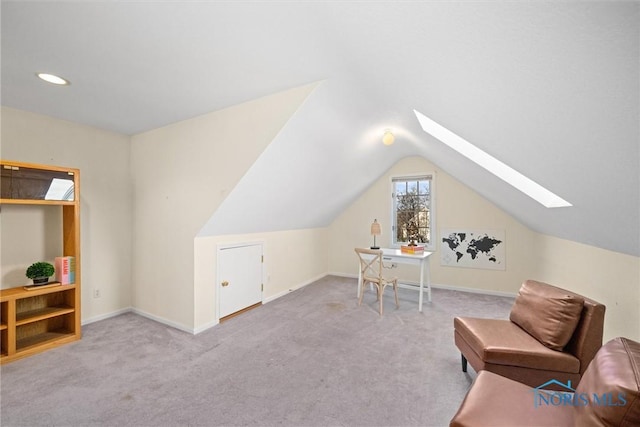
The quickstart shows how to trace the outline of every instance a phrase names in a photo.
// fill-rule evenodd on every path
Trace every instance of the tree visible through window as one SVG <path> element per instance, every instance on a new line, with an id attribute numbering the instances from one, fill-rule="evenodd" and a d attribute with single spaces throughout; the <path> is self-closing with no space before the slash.
<path id="1" fill-rule="evenodd" d="M 393 243 L 399 245 L 413 242 L 427 245 L 431 244 L 432 217 L 432 177 L 429 175 L 414 177 L 402 177 L 392 178 L 393 188 Z"/>

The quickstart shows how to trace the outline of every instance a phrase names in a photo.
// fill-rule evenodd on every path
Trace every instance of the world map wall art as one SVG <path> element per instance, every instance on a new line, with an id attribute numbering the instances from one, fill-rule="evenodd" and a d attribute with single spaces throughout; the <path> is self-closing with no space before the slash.
<path id="1" fill-rule="evenodd" d="M 501 270 L 506 270 L 505 253 L 505 234 L 504 230 L 482 230 L 460 229 L 441 229 L 441 265 L 445 266 Z"/>

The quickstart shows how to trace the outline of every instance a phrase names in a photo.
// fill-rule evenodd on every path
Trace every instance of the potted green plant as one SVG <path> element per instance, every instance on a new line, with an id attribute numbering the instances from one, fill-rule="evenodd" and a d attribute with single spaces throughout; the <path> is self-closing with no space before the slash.
<path id="1" fill-rule="evenodd" d="M 26 273 L 26 277 L 33 279 L 33 284 L 44 284 L 48 282 L 50 277 L 54 275 L 55 269 L 53 265 L 47 262 L 36 262 L 27 268 Z"/>

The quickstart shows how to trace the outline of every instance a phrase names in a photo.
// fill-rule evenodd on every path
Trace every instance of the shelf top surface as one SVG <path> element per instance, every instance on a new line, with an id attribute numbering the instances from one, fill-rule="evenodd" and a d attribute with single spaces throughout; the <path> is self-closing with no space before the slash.
<path id="1" fill-rule="evenodd" d="M 72 206 L 77 204 L 79 202 L 76 200 L 72 201 L 54 200 L 27 199 L 14 199 L 0 198 L 0 204 L 11 204 L 34 205 L 68 205 Z"/>
<path id="2" fill-rule="evenodd" d="M 62 285 L 53 287 L 49 287 L 41 289 L 26 290 L 23 286 L 0 290 L 0 301 L 6 301 L 21 298 L 35 296 L 64 291 L 71 290 L 76 288 L 76 284 L 72 284 L 68 285 Z"/>

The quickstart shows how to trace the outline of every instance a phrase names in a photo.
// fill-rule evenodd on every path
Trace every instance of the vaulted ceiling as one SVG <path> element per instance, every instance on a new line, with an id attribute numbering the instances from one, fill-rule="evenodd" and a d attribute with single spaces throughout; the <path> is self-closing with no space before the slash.
<path id="1" fill-rule="evenodd" d="M 279 229 L 326 226 L 393 163 L 406 156 L 422 155 L 536 231 L 616 251 L 640 256 L 640 4 L 636 2 L 268 2 L 1 2 L 2 46 L 1 104 L 131 135 L 298 86 L 315 83 L 314 90 L 205 227 L 207 233 L 266 231 Z M 423 132 L 414 113 L 415 109 L 572 203 L 573 207 L 547 209 Z M 267 204 L 261 231 L 246 228 L 251 221 L 239 221 L 246 199 Z M 69 87 L 53 87 L 34 78 L 37 71 L 54 72 L 72 81 Z M 397 136 L 395 145 L 385 148 L 379 141 L 384 128 L 392 128 Z"/>

